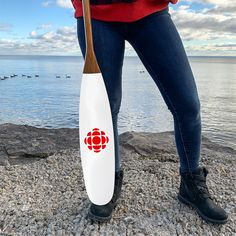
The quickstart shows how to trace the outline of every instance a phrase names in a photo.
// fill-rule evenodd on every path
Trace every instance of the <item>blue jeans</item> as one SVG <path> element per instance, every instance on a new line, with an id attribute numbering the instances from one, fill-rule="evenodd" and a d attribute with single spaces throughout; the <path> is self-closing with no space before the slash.
<path id="1" fill-rule="evenodd" d="M 169 12 L 169 7 L 154 13 L 134 22 L 108 22 L 92 19 L 92 28 L 95 54 L 102 73 L 109 98 L 113 121 L 115 146 L 115 170 L 119 172 L 120 166 L 119 139 L 118 140 L 117 119 L 121 103 L 122 91 L 122 70 L 125 47 L 125 39 L 129 42 L 136 52 L 145 67 L 159 89 L 168 108 L 173 115 L 175 139 L 177 151 L 180 159 L 180 171 L 182 172 L 195 170 L 199 166 L 201 138 L 201 126 L 200 103 L 194 77 L 184 48 L 180 37 Z M 77 18 L 77 34 L 80 48 L 84 58 L 86 50 L 83 17 Z"/>

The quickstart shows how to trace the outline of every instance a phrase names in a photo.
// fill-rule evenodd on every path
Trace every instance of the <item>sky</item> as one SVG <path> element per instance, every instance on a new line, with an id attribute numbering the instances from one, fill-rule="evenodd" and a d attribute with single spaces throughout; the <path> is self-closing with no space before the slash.
<path id="1" fill-rule="evenodd" d="M 7 0 L 0 0 L 0 55 L 63 55 L 67 56 L 74 55 L 82 55 L 79 47 L 76 30 L 76 20 L 74 17 L 74 10 L 70 0 L 15 0 L 11 1 Z M 176 26 L 183 41 L 188 56 L 236 56 L 236 4 L 231 0 L 179 0 L 178 4 L 169 4 L 170 13 L 173 21 Z M 137 55 L 130 44 L 126 41 L 126 46 L 125 55 L 130 56 Z"/>

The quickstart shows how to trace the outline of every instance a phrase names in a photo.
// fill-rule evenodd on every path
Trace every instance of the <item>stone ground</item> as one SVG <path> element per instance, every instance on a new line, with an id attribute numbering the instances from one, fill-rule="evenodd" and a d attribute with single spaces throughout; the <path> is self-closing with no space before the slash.
<path id="1" fill-rule="evenodd" d="M 113 216 L 109 223 L 96 223 L 87 218 L 87 212 L 90 204 L 84 184 L 80 159 L 78 143 L 78 129 L 40 129 L 29 126 L 21 126 L 10 124 L 0 125 L 0 178 L 0 235 L 53 235 L 57 236 L 92 235 L 184 235 L 236 235 L 236 176 L 235 172 L 236 164 L 236 151 L 231 148 L 220 146 L 203 137 L 201 154 L 202 162 L 209 170 L 208 183 L 211 194 L 215 197 L 215 201 L 227 210 L 230 216 L 229 222 L 224 225 L 218 225 L 208 224 L 199 217 L 194 210 L 178 202 L 177 197 L 179 183 L 178 166 L 178 157 L 175 149 L 173 132 L 156 133 L 138 132 L 126 132 L 120 135 L 120 150 L 124 172 L 124 180 L 121 197 L 117 206 L 113 212 Z"/>

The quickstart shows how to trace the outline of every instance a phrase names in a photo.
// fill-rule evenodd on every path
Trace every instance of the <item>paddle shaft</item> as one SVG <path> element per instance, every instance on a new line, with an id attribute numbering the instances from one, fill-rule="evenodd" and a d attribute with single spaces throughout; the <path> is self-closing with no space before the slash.
<path id="1" fill-rule="evenodd" d="M 85 36 L 86 42 L 86 46 L 85 61 L 84 66 L 83 73 L 101 73 L 95 54 L 93 44 L 92 28 L 91 21 L 90 2 L 90 0 L 82 0 L 83 13 L 84 21 Z"/>

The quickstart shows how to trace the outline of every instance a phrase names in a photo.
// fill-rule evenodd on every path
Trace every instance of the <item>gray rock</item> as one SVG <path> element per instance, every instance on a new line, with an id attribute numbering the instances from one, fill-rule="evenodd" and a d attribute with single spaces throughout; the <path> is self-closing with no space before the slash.
<path id="1" fill-rule="evenodd" d="M 120 137 L 120 145 L 124 147 L 127 151 L 137 153 L 140 155 L 145 156 L 149 156 L 150 158 L 150 155 L 156 154 L 155 158 L 160 158 L 162 161 L 161 157 L 163 153 L 167 154 L 166 153 L 170 154 L 175 153 L 175 141 L 174 139 L 173 132 L 154 133 L 146 132 L 136 132 L 133 131 L 129 132 L 125 132 L 121 134 L 120 133 L 119 139 Z"/>
<path id="2" fill-rule="evenodd" d="M 8 161 L 12 164 L 28 163 L 34 161 L 39 160 L 39 158 L 45 158 L 61 150 L 79 147 L 79 129 L 71 129 L 67 128 L 55 129 L 37 128 L 32 126 L 24 125 L 18 125 L 7 123 L 0 125 L 0 145 L 5 147 L 8 154 Z M 2 159 L 6 161 L 6 157 L 0 157 L 0 164 Z M 2 149 L 0 149 L 0 155 L 2 155 Z"/>
<path id="3" fill-rule="evenodd" d="M 4 146 L 0 144 L 0 165 L 7 166 L 5 165 L 9 165 L 8 156 L 7 150 L 6 150 L 5 146 Z"/>

